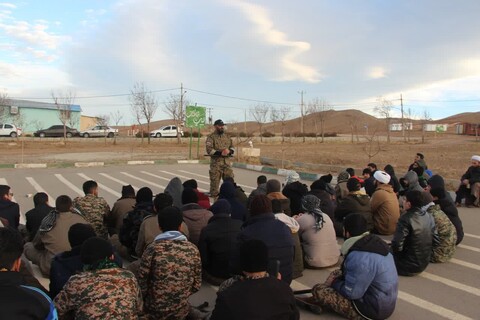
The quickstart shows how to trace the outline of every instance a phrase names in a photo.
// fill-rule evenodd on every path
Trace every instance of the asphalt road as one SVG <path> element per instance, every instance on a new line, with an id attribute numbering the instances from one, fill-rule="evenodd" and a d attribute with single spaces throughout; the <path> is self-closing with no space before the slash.
<path id="1" fill-rule="evenodd" d="M 430 264 L 425 272 L 415 277 L 400 277 L 399 294 L 396 310 L 391 319 L 480 319 L 480 308 L 478 304 L 480 293 L 480 208 L 462 208 L 459 210 L 466 234 L 463 242 L 457 247 L 457 251 L 452 261 L 442 264 Z M 100 194 L 111 205 L 120 197 L 121 185 L 132 184 L 137 191 L 139 187 L 148 186 L 156 193 L 162 192 L 170 179 L 177 176 L 183 181 L 192 178 L 196 179 L 201 190 L 207 191 L 209 186 L 208 165 L 177 164 L 173 165 L 162 165 L 114 166 L 83 168 L 9 169 L 0 169 L 0 184 L 11 185 L 15 200 L 20 204 L 21 211 L 24 213 L 33 207 L 32 195 L 42 190 L 51 196 L 51 205 L 59 195 L 66 194 L 72 197 L 83 195 L 81 188 L 84 181 L 88 179 L 95 179 L 100 185 Z M 324 282 L 330 270 L 306 270 L 301 278 L 296 279 L 292 284 L 293 289 L 311 288 L 315 283 Z M 240 169 L 234 169 L 236 181 L 248 194 L 256 187 L 256 177 L 261 173 Z M 216 288 L 204 283 L 201 290 L 191 298 L 192 304 L 200 304 L 207 300 L 213 306 L 215 301 Z M 301 319 L 317 319 L 318 316 L 301 310 Z M 340 318 L 330 313 L 324 313 L 322 319 L 337 319 Z M 283 177 L 266 174 L 268 178 L 276 178 L 283 182 Z M 49 280 L 41 279 L 44 284 Z"/>

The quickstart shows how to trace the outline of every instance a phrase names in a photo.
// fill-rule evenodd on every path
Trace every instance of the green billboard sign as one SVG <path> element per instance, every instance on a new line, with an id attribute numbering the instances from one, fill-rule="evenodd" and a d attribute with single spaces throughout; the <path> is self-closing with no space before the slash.
<path id="1" fill-rule="evenodd" d="M 206 109 L 205 107 L 197 106 L 187 106 L 186 109 L 186 127 L 191 128 L 201 128 L 205 126 L 206 116 Z"/>

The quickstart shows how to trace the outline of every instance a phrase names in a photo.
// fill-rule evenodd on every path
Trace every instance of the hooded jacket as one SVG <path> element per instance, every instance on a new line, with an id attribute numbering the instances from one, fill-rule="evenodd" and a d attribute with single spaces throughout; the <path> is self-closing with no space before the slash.
<path id="1" fill-rule="evenodd" d="M 439 245 L 439 240 L 433 217 L 429 214 L 419 208 L 411 208 L 399 218 L 396 230 L 393 238 L 391 244 L 392 251 L 394 256 L 397 269 L 399 275 L 411 276 L 420 273 L 426 269 L 431 257 L 433 247 Z"/>
<path id="2" fill-rule="evenodd" d="M 365 233 L 351 246 L 346 256 L 342 265 L 343 276 L 333 282 L 332 287 L 343 296 L 352 301 L 357 311 L 365 317 L 372 319 L 385 319 L 392 315 L 395 309 L 398 292 L 398 278 L 393 257 L 389 250 L 388 246 L 382 239 L 375 235 Z"/>
<path id="3" fill-rule="evenodd" d="M 231 217 L 236 220 L 245 221 L 247 216 L 247 209 L 245 205 L 239 201 L 236 197 L 236 187 L 232 183 L 228 182 L 224 182 L 220 187 L 219 198 L 222 199 L 226 199 L 230 203 L 231 209 Z"/>
<path id="4" fill-rule="evenodd" d="M 424 190 L 420 185 L 419 183 L 419 179 L 417 173 L 414 171 L 409 171 L 405 174 L 404 179 L 408 182 L 408 186 L 405 191 L 405 192 L 414 191 L 412 190 L 417 190 L 421 192 L 425 191 Z"/>
<path id="5" fill-rule="evenodd" d="M 380 234 L 385 235 L 390 235 L 394 233 L 400 214 L 399 202 L 396 195 L 393 190 L 392 186 L 388 184 L 379 184 L 370 201 L 374 230 Z"/>
<path id="6" fill-rule="evenodd" d="M 368 195 L 357 192 L 350 192 L 347 197 L 344 198 L 341 203 L 338 204 L 335 210 L 335 220 L 343 225 L 343 221 L 346 216 L 352 213 L 360 213 L 366 219 L 367 223 L 367 227 L 369 231 L 373 230 L 373 223 L 371 210 L 370 203 L 370 198 Z M 337 231 L 337 236 L 343 236 L 343 232 L 339 235 Z"/>
<path id="7" fill-rule="evenodd" d="M 445 190 L 446 191 L 445 186 L 445 182 L 442 176 L 438 175 L 433 175 L 432 177 L 428 179 L 427 184 L 432 188 L 430 189 L 437 188 L 441 188 Z M 446 197 L 453 205 L 454 203 L 454 201 L 449 192 L 446 192 L 445 193 Z"/>
<path id="8" fill-rule="evenodd" d="M 16 203 L 9 200 L 1 199 L 0 202 L 0 217 L 1 217 L 7 220 L 10 227 L 17 229 L 19 225 L 20 213 L 19 205 Z"/>
<path id="9" fill-rule="evenodd" d="M 196 203 L 190 203 L 182 206 L 181 209 L 183 213 L 183 220 L 186 224 L 188 228 L 191 242 L 198 246 L 198 243 L 201 231 L 208 223 L 209 220 L 213 215 L 211 211 L 205 209 Z"/>
<path id="10" fill-rule="evenodd" d="M 434 200 L 434 203 L 439 205 L 441 210 L 444 212 L 453 224 L 456 230 L 457 238 L 456 245 L 457 245 L 463 240 L 464 234 L 463 225 L 458 213 L 458 210 L 452 201 L 451 201 L 445 197 L 446 198 Z"/>

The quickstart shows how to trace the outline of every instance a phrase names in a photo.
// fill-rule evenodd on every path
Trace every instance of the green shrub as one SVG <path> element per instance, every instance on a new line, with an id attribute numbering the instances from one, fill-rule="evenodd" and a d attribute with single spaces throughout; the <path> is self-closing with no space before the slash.
<path id="1" fill-rule="evenodd" d="M 267 132 L 264 132 L 260 135 L 263 137 L 274 137 L 275 135 L 274 133 L 266 131 Z"/>

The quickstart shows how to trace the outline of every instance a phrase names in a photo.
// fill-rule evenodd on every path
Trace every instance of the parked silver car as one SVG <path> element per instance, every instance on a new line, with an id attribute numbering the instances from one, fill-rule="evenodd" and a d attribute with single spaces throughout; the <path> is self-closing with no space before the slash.
<path id="1" fill-rule="evenodd" d="M 108 126 L 101 125 L 97 125 L 97 126 L 91 128 L 83 131 L 80 131 L 80 136 L 85 138 L 92 137 L 105 137 L 112 138 L 117 135 L 118 135 L 118 129 L 115 129 Z"/>
<path id="2" fill-rule="evenodd" d="M 165 125 L 167 126 L 163 126 L 156 130 L 154 130 L 150 132 L 150 136 L 158 138 L 163 137 L 176 137 L 177 135 L 177 126 L 173 125 Z M 184 137 L 183 136 L 183 130 L 179 129 L 180 136 Z"/>
<path id="3" fill-rule="evenodd" d="M 14 138 L 22 135 L 22 129 L 15 126 L 16 125 L 10 124 L 0 124 L 0 136 L 9 136 Z"/>

